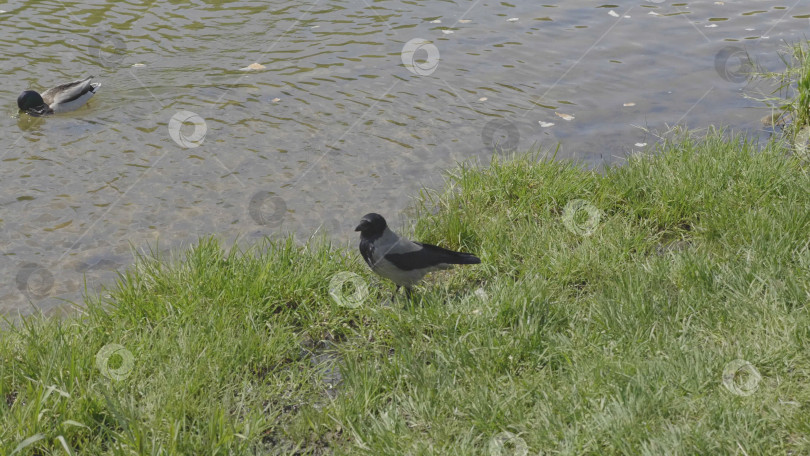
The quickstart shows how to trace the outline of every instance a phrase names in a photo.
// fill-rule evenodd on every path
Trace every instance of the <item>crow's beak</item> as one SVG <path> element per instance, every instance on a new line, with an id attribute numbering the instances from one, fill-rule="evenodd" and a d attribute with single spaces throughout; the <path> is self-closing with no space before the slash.
<path id="1" fill-rule="evenodd" d="M 360 224 L 356 227 L 354 231 L 363 231 L 369 224 L 369 222 L 365 220 L 362 220 Z"/>

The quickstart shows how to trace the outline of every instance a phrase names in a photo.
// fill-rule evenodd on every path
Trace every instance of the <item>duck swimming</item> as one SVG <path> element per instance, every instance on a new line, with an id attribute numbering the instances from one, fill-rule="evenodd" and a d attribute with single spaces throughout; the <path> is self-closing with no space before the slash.
<path id="1" fill-rule="evenodd" d="M 90 76 L 85 79 L 62 84 L 47 90 L 41 94 L 33 90 L 25 90 L 19 95 L 17 102 L 19 109 L 33 116 L 39 116 L 56 113 L 68 112 L 77 109 L 86 103 L 95 93 L 101 84 L 89 82 L 94 76 Z"/>

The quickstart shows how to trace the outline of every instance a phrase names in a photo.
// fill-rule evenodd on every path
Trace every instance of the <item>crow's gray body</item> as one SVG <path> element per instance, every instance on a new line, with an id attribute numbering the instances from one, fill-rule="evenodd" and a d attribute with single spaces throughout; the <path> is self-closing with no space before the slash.
<path id="1" fill-rule="evenodd" d="M 392 281 L 399 287 L 405 287 L 409 294 L 412 286 L 419 282 L 425 275 L 432 271 L 451 268 L 456 264 L 480 264 L 480 259 L 474 255 L 467 253 L 457 252 L 433 245 L 411 241 L 398 235 L 387 227 L 385 220 L 377 214 L 371 213 L 363 217 L 356 230 L 361 232 L 360 252 L 365 261 L 375 273 Z"/>

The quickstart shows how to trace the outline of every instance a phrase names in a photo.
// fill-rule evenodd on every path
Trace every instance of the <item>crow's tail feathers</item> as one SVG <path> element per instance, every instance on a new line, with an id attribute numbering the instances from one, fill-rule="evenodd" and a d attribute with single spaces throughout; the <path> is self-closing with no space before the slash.
<path id="1" fill-rule="evenodd" d="M 413 252 L 425 262 L 424 266 L 428 266 L 442 264 L 448 265 L 455 264 L 477 264 L 481 263 L 480 259 L 475 255 L 468 253 L 454 251 L 430 244 L 414 243 L 424 248 L 418 252 Z M 388 255 L 389 260 L 392 255 Z"/>

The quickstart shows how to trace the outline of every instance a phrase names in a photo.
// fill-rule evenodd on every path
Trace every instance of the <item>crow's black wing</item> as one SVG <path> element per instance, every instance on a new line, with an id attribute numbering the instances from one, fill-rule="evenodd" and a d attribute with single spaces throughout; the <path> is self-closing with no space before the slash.
<path id="1" fill-rule="evenodd" d="M 387 254 L 383 257 L 399 269 L 407 271 L 435 267 L 442 265 L 459 264 L 476 264 L 480 263 L 480 259 L 474 255 L 467 253 L 457 252 L 433 245 L 414 242 L 422 248 L 411 252 L 396 254 Z"/>
<path id="2" fill-rule="evenodd" d="M 374 248 L 373 246 L 373 242 L 367 239 L 361 239 L 360 243 L 359 248 L 361 255 L 368 265 L 372 267 L 374 262 L 373 259 L 373 252 Z"/>

